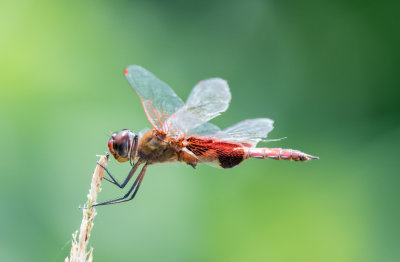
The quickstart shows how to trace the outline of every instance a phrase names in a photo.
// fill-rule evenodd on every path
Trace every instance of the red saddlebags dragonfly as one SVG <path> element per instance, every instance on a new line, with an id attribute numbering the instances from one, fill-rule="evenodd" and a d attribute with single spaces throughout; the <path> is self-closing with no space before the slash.
<path id="1" fill-rule="evenodd" d="M 144 165 L 138 176 L 128 192 L 121 198 L 101 203 L 97 203 L 92 206 L 105 205 L 126 202 L 134 198 L 142 182 L 148 166 L 153 164 L 178 161 L 183 162 L 195 168 L 198 163 L 203 163 L 222 168 L 231 168 L 236 166 L 246 159 L 254 158 L 282 160 L 305 161 L 318 158 L 297 150 L 277 148 L 256 148 L 257 143 L 267 136 L 273 128 L 273 121 L 267 118 L 261 118 L 245 120 L 223 130 L 208 121 L 214 118 L 227 110 L 231 99 L 231 94 L 227 82 L 219 78 L 214 78 L 201 81 L 194 87 L 185 104 L 168 85 L 160 80 L 147 70 L 137 65 L 132 65 L 125 69 L 125 75 L 128 81 L 141 100 L 145 113 L 153 128 L 154 129 L 136 134 L 132 130 L 125 129 L 117 133 L 113 133 L 108 142 L 108 148 L 117 161 L 122 162 L 130 161 L 132 168 L 125 180 L 121 184 L 105 169 L 110 177 L 105 179 L 121 188 L 125 187 L 140 165 Z"/>

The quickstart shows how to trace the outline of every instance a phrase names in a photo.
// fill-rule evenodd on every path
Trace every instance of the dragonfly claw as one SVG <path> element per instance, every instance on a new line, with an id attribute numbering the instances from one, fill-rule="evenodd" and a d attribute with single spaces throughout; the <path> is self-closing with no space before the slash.
<path id="1" fill-rule="evenodd" d="M 78 209 L 82 210 L 86 210 L 90 208 L 91 208 L 95 207 L 93 206 L 97 204 L 95 203 L 89 206 L 86 205 L 82 206 L 78 206 Z"/>

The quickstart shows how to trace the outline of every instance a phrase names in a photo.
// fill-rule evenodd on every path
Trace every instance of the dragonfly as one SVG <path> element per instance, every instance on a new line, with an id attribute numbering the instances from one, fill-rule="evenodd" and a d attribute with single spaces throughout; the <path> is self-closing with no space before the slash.
<path id="1" fill-rule="evenodd" d="M 212 78 L 201 81 L 194 87 L 185 103 L 169 86 L 143 67 L 136 65 L 131 65 L 126 68 L 124 72 L 129 83 L 140 99 L 145 113 L 153 129 L 140 132 L 136 135 L 132 130 L 126 129 L 113 133 L 108 141 L 108 147 L 110 152 L 118 162 L 130 162 L 132 168 L 123 182 L 119 183 L 104 166 L 104 168 L 109 177 L 103 178 L 122 189 L 126 186 L 137 170 L 142 166 L 140 171 L 132 186 L 123 197 L 109 201 L 93 204 L 93 206 L 109 205 L 129 201 L 135 197 L 141 185 L 147 169 L 150 165 L 169 162 L 182 162 L 194 168 L 200 163 L 204 163 L 224 169 L 232 168 L 250 158 L 301 161 L 306 161 L 319 158 L 297 150 L 278 148 L 256 148 L 257 143 L 263 140 L 273 128 L 273 120 L 266 118 L 247 119 L 222 130 L 216 125 L 208 122 L 227 110 L 231 99 L 231 95 L 227 81 L 220 78 Z"/>

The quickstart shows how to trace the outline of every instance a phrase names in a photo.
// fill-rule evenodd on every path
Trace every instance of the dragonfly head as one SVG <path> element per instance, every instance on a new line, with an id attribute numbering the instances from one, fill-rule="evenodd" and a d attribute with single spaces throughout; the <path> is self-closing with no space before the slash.
<path id="1" fill-rule="evenodd" d="M 113 133 L 110 138 L 108 142 L 108 146 L 111 153 L 117 161 L 122 162 L 127 162 L 131 157 L 133 161 L 134 160 L 136 152 L 135 148 L 137 148 L 137 135 L 133 132 L 132 131 L 127 129 L 123 129 L 123 130 L 117 133 Z"/>

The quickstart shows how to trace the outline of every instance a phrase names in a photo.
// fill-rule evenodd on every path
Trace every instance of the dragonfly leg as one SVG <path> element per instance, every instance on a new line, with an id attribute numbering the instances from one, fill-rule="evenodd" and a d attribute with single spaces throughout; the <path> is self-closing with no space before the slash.
<path id="1" fill-rule="evenodd" d="M 123 189 L 130 180 L 136 171 L 138 167 L 142 162 L 141 161 L 137 161 L 133 166 L 128 175 L 122 184 L 118 183 L 118 182 L 111 174 L 107 168 L 102 165 L 98 162 L 96 163 L 104 169 L 111 179 L 111 180 L 105 177 L 103 177 L 106 181 L 110 182 L 115 185 L 122 189 L 122 187 Z"/>
<path id="2" fill-rule="evenodd" d="M 96 203 L 91 206 L 92 207 L 106 205 L 115 204 L 129 201 L 133 199 L 138 191 L 142 182 L 144 175 L 145 175 L 148 164 L 145 164 L 142 169 L 131 188 L 130 189 L 123 197 L 116 199 L 100 203 Z"/>

